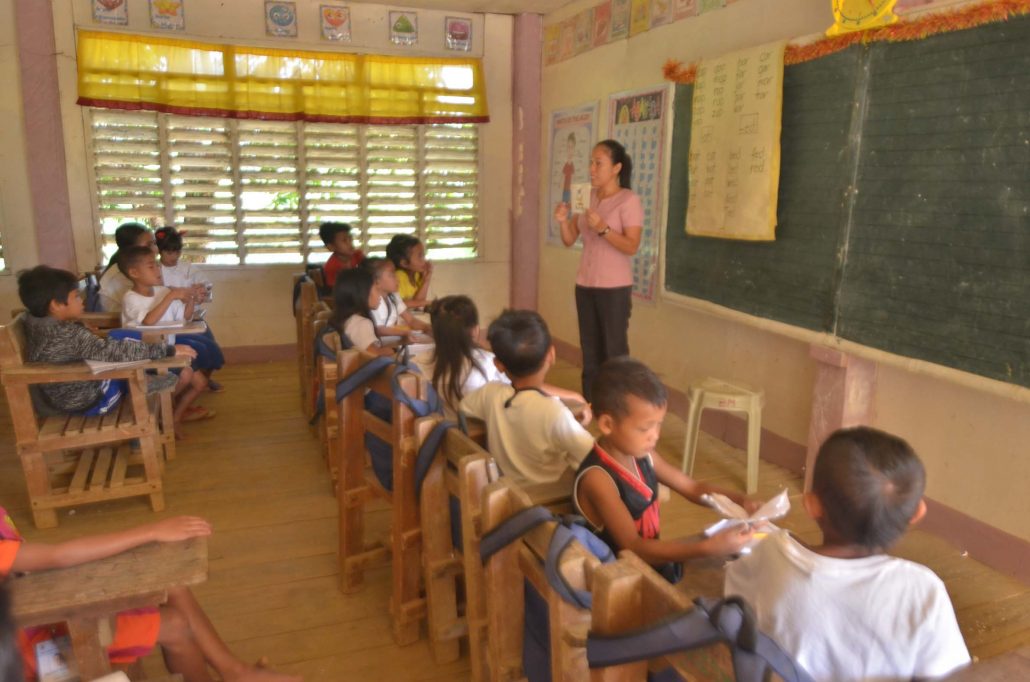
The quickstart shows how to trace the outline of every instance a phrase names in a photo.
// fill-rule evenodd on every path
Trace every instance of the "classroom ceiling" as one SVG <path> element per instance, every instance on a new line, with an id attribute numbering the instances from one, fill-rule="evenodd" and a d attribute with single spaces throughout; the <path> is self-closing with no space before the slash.
<path id="1" fill-rule="evenodd" d="M 413 9 L 451 10 L 457 12 L 483 12 L 505 14 L 533 13 L 546 14 L 572 3 L 575 0 L 403 0 L 397 6 Z"/>

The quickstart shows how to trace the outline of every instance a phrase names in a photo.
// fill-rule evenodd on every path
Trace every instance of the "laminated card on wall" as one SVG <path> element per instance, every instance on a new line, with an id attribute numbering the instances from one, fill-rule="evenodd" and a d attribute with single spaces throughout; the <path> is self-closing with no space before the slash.
<path id="1" fill-rule="evenodd" d="M 777 42 L 700 62 L 693 97 L 693 117 L 689 157 L 689 196 L 686 230 L 689 235 L 758 241 L 775 240 L 779 174 L 784 42 Z"/>

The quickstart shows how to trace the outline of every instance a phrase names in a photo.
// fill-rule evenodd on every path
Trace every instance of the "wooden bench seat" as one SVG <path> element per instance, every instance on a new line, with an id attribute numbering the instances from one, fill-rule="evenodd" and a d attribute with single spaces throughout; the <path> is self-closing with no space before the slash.
<path id="1" fill-rule="evenodd" d="M 166 371 L 188 365 L 188 358 L 173 357 L 93 374 L 84 363 L 52 364 L 26 362 L 23 322 L 20 318 L 0 329 L 0 374 L 12 419 L 16 448 L 24 471 L 34 522 L 39 529 L 56 526 L 58 508 L 125 497 L 148 496 L 154 512 L 164 507 L 161 477 L 163 465 L 161 450 L 171 433 L 163 433 L 159 407 L 164 396 L 146 396 L 146 370 Z M 107 380 L 126 380 L 128 390 L 115 409 L 103 416 L 64 415 L 44 416 L 37 414 L 29 388 L 43 384 L 80 381 Z"/>

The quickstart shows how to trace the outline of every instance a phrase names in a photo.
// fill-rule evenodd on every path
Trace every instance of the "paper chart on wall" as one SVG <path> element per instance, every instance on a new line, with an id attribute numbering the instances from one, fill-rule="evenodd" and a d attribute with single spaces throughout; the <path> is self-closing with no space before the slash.
<path id="1" fill-rule="evenodd" d="M 643 90 L 617 93 L 609 96 L 608 136 L 624 145 L 633 164 L 632 187 L 641 199 L 644 215 L 640 246 L 633 260 L 633 294 L 643 301 L 654 301 L 657 291 L 658 255 L 662 225 L 662 184 L 664 176 L 664 158 L 666 131 L 669 119 L 670 92 L 665 86 Z"/>
<path id="2" fill-rule="evenodd" d="M 689 235 L 759 241 L 775 240 L 775 233 L 779 176 L 784 41 L 741 51 L 700 63 L 694 88 L 692 108 L 691 141 L 689 156 L 689 196 L 686 230 Z"/>
<path id="3" fill-rule="evenodd" d="M 547 239 L 549 243 L 561 244 L 560 228 L 552 215 L 558 203 L 571 203 L 573 183 L 589 183 L 589 159 L 594 140 L 598 107 L 597 102 L 569 109 L 552 112 L 550 134 L 549 197 Z"/>

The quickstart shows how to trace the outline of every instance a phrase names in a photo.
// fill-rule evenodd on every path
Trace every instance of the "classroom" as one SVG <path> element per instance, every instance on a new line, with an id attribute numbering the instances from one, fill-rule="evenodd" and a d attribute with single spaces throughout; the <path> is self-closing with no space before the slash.
<path id="1" fill-rule="evenodd" d="M 414 0 L 398 5 L 350 0 L 0 0 L 0 274 L 0 384 L 0 680 L 303 681 L 308 680 L 745 680 L 1030 679 L 1030 319 L 1030 0 Z"/>

